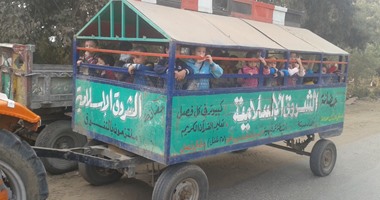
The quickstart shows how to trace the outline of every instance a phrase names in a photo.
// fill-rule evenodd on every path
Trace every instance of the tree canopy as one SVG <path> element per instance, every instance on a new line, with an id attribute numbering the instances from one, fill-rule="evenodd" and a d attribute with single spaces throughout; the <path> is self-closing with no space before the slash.
<path id="1" fill-rule="evenodd" d="M 90 1 L 84 0 L 4 0 L 0 2 L 0 34 L 1 42 L 24 43 L 37 44 L 37 50 L 34 61 L 42 63 L 70 63 L 71 43 L 74 34 L 103 6 L 109 1 L 107 0 L 94 0 Z M 380 29 L 380 6 L 378 1 L 372 0 L 262 0 L 266 2 L 298 10 L 304 11 L 304 14 L 302 27 L 307 28 L 333 43 L 343 48 L 364 50 L 370 44 L 376 47 L 380 45 L 380 40 L 378 36 Z"/>
<path id="2" fill-rule="evenodd" d="M 70 62 L 71 42 L 74 34 L 89 20 L 96 14 L 98 10 L 106 4 L 109 0 L 94 0 L 90 1 L 80 0 L 4 0 L 0 2 L 0 34 L 1 42 L 5 42 L 27 44 L 36 44 L 37 46 L 34 61 L 42 63 L 66 63 Z"/>

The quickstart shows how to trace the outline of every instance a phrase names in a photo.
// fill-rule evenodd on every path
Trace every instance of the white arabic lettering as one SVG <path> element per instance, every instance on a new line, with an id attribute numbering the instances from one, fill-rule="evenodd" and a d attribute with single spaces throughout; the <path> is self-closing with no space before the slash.
<path id="1" fill-rule="evenodd" d="M 233 120 L 236 122 L 242 122 L 243 124 L 241 127 L 242 130 L 249 130 L 249 125 L 245 124 L 250 121 L 254 121 L 258 119 L 267 119 L 271 118 L 275 120 L 281 116 L 285 118 L 297 118 L 299 113 L 304 113 L 313 112 L 317 111 L 318 107 L 318 98 L 319 94 L 314 89 L 313 91 L 309 90 L 306 96 L 303 107 L 300 107 L 292 101 L 292 96 L 290 95 L 279 94 L 276 96 L 274 92 L 272 95 L 272 99 L 271 103 L 263 105 L 262 101 L 262 97 L 260 94 L 256 102 L 252 99 L 249 100 L 249 107 L 244 106 L 244 99 L 241 97 L 237 97 L 233 100 L 236 107 L 236 110 L 233 116 Z"/>

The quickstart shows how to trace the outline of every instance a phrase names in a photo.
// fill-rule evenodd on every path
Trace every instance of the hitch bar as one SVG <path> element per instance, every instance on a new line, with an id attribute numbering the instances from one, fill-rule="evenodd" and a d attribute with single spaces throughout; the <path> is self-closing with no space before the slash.
<path id="1" fill-rule="evenodd" d="M 127 156 L 123 154 L 118 153 L 114 151 L 111 151 L 103 146 L 96 146 L 82 147 L 66 149 L 58 149 L 32 146 L 38 157 L 46 157 L 62 159 L 76 161 L 81 162 L 87 164 L 110 169 L 119 169 L 126 168 L 140 164 L 148 163 L 153 161 L 137 155 L 135 156 Z M 88 154 L 88 152 L 93 153 L 97 153 L 94 155 Z M 106 158 L 95 156 L 100 155 L 106 157 Z"/>

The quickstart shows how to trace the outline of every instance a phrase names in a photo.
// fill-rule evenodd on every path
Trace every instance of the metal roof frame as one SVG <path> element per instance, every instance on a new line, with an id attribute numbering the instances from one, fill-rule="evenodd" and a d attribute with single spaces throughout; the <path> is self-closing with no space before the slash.
<path id="1" fill-rule="evenodd" d="M 117 40 L 141 42 L 166 42 L 175 41 L 179 44 L 182 43 L 198 45 L 214 46 L 226 48 L 240 48 L 244 49 L 249 48 L 299 52 L 325 54 L 344 55 L 348 55 L 348 53 L 317 35 L 306 29 L 289 27 L 233 17 L 216 15 L 174 8 L 133 0 L 110 0 L 76 35 L 77 39 Z M 142 32 L 142 25 L 146 27 L 145 33 L 154 32 L 156 37 L 140 37 Z M 132 25 L 135 32 L 134 37 L 128 36 L 134 31 L 126 31 L 128 25 Z M 90 35 L 85 33 L 91 28 L 97 27 L 97 32 Z M 135 13 L 135 21 L 131 21 L 132 16 L 131 12 Z M 116 31 L 117 26 L 120 25 L 120 30 Z M 106 20 L 106 27 L 103 25 Z M 114 22 L 120 20 L 118 24 Z M 115 32 L 119 32 L 118 36 Z"/>

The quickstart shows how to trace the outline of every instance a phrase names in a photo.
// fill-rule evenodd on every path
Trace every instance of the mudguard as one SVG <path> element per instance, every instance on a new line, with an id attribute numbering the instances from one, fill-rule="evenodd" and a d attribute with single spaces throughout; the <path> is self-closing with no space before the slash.
<path id="1" fill-rule="evenodd" d="M 0 115 L 3 115 L 13 117 L 19 119 L 21 119 L 33 125 L 30 129 L 35 130 L 40 126 L 41 122 L 41 118 L 30 110 L 21 104 L 8 99 L 6 95 L 2 93 L 0 93 Z"/>

